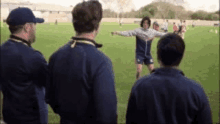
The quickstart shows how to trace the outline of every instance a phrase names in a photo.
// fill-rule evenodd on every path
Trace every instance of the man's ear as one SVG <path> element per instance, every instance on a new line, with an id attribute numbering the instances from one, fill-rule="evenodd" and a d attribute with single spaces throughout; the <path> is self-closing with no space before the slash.
<path id="1" fill-rule="evenodd" d="M 24 32 L 29 32 L 31 27 L 29 26 L 31 25 L 26 23 L 23 28 L 24 30 Z"/>

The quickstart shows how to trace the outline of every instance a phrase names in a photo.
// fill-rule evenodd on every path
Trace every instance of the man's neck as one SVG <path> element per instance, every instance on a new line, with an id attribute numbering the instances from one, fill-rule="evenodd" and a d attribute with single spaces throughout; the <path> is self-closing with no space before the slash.
<path id="1" fill-rule="evenodd" d="M 169 68 L 178 69 L 178 66 L 164 66 L 163 64 L 159 63 L 160 64 L 160 68 Z"/>
<path id="2" fill-rule="evenodd" d="M 19 33 L 21 34 L 11 34 L 13 35 L 23 39 L 27 41 L 28 41 L 28 37 L 26 35 Z"/>
<path id="3" fill-rule="evenodd" d="M 84 33 L 82 34 L 76 34 L 76 37 L 81 38 L 85 38 L 93 40 L 95 39 L 95 37 L 94 33 Z"/>

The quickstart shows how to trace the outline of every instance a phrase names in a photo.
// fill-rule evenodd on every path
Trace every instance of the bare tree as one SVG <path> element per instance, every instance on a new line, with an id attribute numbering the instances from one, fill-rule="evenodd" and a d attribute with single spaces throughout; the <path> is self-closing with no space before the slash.
<path id="1" fill-rule="evenodd" d="M 107 9 L 110 9 L 114 11 L 117 11 L 117 18 L 120 20 L 118 20 L 120 23 L 123 16 L 122 13 L 124 13 L 126 11 L 131 11 L 131 9 L 134 9 L 134 4 L 133 6 L 132 0 L 101 0 L 105 5 Z"/>
<path id="2" fill-rule="evenodd" d="M 101 0 L 105 5 L 107 9 L 112 9 L 113 7 L 113 3 L 117 0 Z"/>
<path id="3" fill-rule="evenodd" d="M 131 9 L 134 9 L 134 4 L 133 6 L 132 0 L 117 0 L 118 15 L 119 22 L 121 23 L 123 17 L 123 13 L 127 11 L 131 11 Z"/>

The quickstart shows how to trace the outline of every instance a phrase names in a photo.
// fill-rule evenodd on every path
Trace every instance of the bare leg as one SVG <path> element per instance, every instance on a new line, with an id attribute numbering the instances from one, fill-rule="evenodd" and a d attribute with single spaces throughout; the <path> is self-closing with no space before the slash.
<path id="1" fill-rule="evenodd" d="M 136 64 L 137 68 L 136 79 L 137 80 L 140 78 L 142 70 L 142 64 Z"/>
<path id="2" fill-rule="evenodd" d="M 149 71 L 151 72 L 154 68 L 154 64 L 148 64 L 147 66 Z"/>

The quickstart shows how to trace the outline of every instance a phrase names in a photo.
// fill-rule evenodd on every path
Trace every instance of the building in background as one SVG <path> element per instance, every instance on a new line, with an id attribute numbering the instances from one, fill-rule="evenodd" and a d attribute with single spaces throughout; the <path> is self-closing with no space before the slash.
<path id="1" fill-rule="evenodd" d="M 58 5 L 47 4 L 43 3 L 38 3 L 36 4 L 28 2 L 30 1 L 24 0 L 1 0 L 1 18 L 2 20 L 6 20 L 11 10 L 12 10 L 19 7 L 26 7 L 30 8 L 33 12 L 35 16 L 39 17 L 44 18 L 45 22 L 55 22 L 56 19 L 59 22 L 72 22 L 71 12 L 73 8 L 74 7 L 66 7 Z"/>

